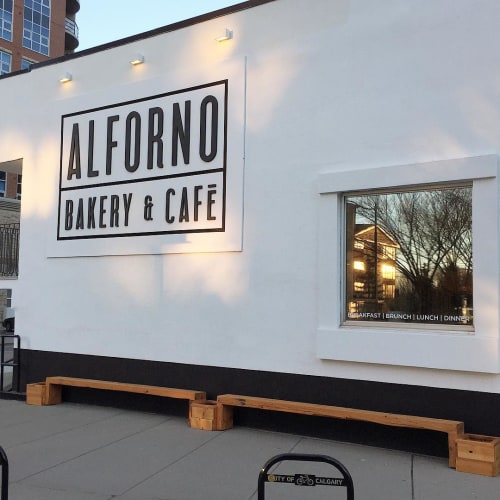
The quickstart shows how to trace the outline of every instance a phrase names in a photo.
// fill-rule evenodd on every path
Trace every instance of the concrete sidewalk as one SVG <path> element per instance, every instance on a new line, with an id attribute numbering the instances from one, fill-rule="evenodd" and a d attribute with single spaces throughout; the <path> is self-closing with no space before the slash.
<path id="1" fill-rule="evenodd" d="M 329 455 L 341 461 L 353 476 L 356 500 L 498 500 L 500 496 L 500 476 L 493 478 L 461 473 L 449 468 L 445 459 L 286 434 L 237 427 L 223 432 L 210 432 L 191 429 L 186 418 L 144 413 L 120 409 L 97 407 L 65 403 L 54 406 L 37 407 L 13 400 L 0 400 L 0 444 L 8 454 L 10 473 L 10 500 L 187 500 L 257 500 L 257 482 L 260 469 L 268 459 L 277 454 L 291 452 Z M 345 488 L 321 486 L 310 488 L 266 483 L 266 500 L 346 499 Z M 340 475 L 326 465 L 295 463 L 280 466 L 280 473 L 307 473 L 333 477 Z"/>

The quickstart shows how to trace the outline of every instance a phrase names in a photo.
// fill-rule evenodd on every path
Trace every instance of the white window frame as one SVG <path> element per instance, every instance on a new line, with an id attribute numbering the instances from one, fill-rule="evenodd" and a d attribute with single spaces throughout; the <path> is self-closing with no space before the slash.
<path id="1" fill-rule="evenodd" d="M 8 41 L 12 43 L 13 29 L 13 13 L 14 7 L 12 4 L 12 9 L 10 10 L 3 8 L 4 3 L 2 1 L 2 6 L 0 9 L 3 13 L 0 19 L 0 38 Z M 6 20 L 5 15 L 10 15 L 10 21 Z M 10 28 L 5 27 L 10 24 Z"/>
<path id="2" fill-rule="evenodd" d="M 0 171 L 0 177 L 4 177 L 2 178 L 0 178 L 0 198 L 4 198 L 6 197 L 7 189 L 7 174 L 5 171 L 1 170 Z M 3 188 L 2 190 L 1 186 L 3 182 Z"/>
<path id="3" fill-rule="evenodd" d="M 319 223 L 318 286 L 318 320 L 316 346 L 317 356 L 321 359 L 452 370 L 493 373 L 500 373 L 499 314 L 499 232 L 498 159 L 497 155 L 481 156 L 416 164 L 322 173 L 318 179 L 318 192 L 320 196 Z M 365 190 L 425 187 L 442 183 L 458 183 L 472 180 L 472 203 L 474 319 L 474 332 L 463 331 L 450 325 L 445 328 L 432 325 L 384 324 L 375 326 L 368 324 L 342 324 L 345 279 L 344 274 L 345 267 L 343 209 L 344 194 L 353 191 L 357 192 Z"/>
<path id="4" fill-rule="evenodd" d="M 31 10 L 40 14 L 48 17 L 49 21 L 49 28 L 44 28 L 42 24 L 35 23 L 33 18 L 25 19 L 23 9 L 23 47 L 49 57 L 50 51 L 51 23 L 51 7 L 50 0 L 32 0 L 37 5 L 32 5 Z M 46 37 L 43 33 L 43 29 L 47 29 L 48 33 Z M 31 24 L 31 29 L 27 27 L 26 23 Z M 24 10 L 26 7 L 26 2 L 24 2 Z M 35 44 L 40 47 L 36 49 Z"/>
<path id="5" fill-rule="evenodd" d="M 21 69 L 24 70 L 29 69 L 30 66 L 36 63 L 36 61 L 31 60 L 25 57 L 24 56 L 21 60 Z"/>
<path id="6" fill-rule="evenodd" d="M 21 200 L 22 194 L 22 174 L 17 174 L 16 193 L 16 198 L 17 200 Z"/>
<path id="7" fill-rule="evenodd" d="M 0 75 L 7 74 L 11 72 L 12 68 L 12 54 L 6 50 L 0 49 L 0 53 L 2 57 L 0 57 Z M 6 63 L 4 59 L 8 58 L 8 69 L 7 71 L 3 71 L 1 70 L 2 66 Z"/>

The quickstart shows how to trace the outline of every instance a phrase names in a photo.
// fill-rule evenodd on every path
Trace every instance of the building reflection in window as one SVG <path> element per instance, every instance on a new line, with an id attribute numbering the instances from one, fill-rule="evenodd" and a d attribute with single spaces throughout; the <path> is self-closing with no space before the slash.
<path id="1" fill-rule="evenodd" d="M 472 188 L 468 185 L 392 192 L 363 193 L 345 197 L 346 233 L 346 273 L 345 277 L 346 319 L 360 321 L 401 321 L 405 322 L 459 325 L 473 325 L 472 257 Z"/>

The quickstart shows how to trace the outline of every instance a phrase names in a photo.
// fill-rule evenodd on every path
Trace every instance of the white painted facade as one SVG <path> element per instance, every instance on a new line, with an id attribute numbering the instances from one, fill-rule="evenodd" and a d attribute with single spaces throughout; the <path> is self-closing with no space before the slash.
<path id="1" fill-rule="evenodd" d="M 500 34 L 497 28 L 500 6 L 495 0 L 440 0 L 433 2 L 346 0 L 278 0 L 173 31 L 72 57 L 0 80 L 4 102 L 0 122 L 0 163 L 22 158 L 23 190 L 21 217 L 20 276 L 14 287 L 11 280 L 2 287 L 13 288 L 17 332 L 26 349 L 226 367 L 500 393 L 498 163 L 500 147 Z M 63 117 L 97 109 L 96 120 L 105 119 L 118 105 L 227 80 L 227 141 L 226 230 L 222 232 L 57 240 L 61 145 Z M 342 219 L 338 195 L 349 191 L 467 180 L 473 182 L 474 332 L 402 327 L 384 328 L 342 327 Z M 128 62 L 134 53 L 144 54 L 145 63 L 133 68 Z M 214 39 L 230 27 L 234 39 L 218 44 Z M 74 80 L 62 86 L 58 78 L 68 71 Z M 95 157 L 104 170 L 104 156 Z"/>

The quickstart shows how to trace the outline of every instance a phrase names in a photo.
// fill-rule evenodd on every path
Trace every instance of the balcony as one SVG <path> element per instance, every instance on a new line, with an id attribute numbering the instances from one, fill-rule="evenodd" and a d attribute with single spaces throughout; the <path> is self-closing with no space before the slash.
<path id="1" fill-rule="evenodd" d="M 0 224 L 0 279 L 9 278 L 17 278 L 18 274 L 19 248 L 19 223 L 12 223 L 8 224 Z"/>
<path id="2" fill-rule="evenodd" d="M 72 15 L 76 14 L 79 10 L 80 8 L 80 4 L 79 0 L 67 0 L 66 3 L 66 14 Z"/>
<path id="3" fill-rule="evenodd" d="M 75 21 L 67 17 L 66 16 L 65 23 L 65 53 L 71 53 L 78 47 L 79 43 L 78 36 L 79 38 L 79 31 L 78 26 Z"/>

